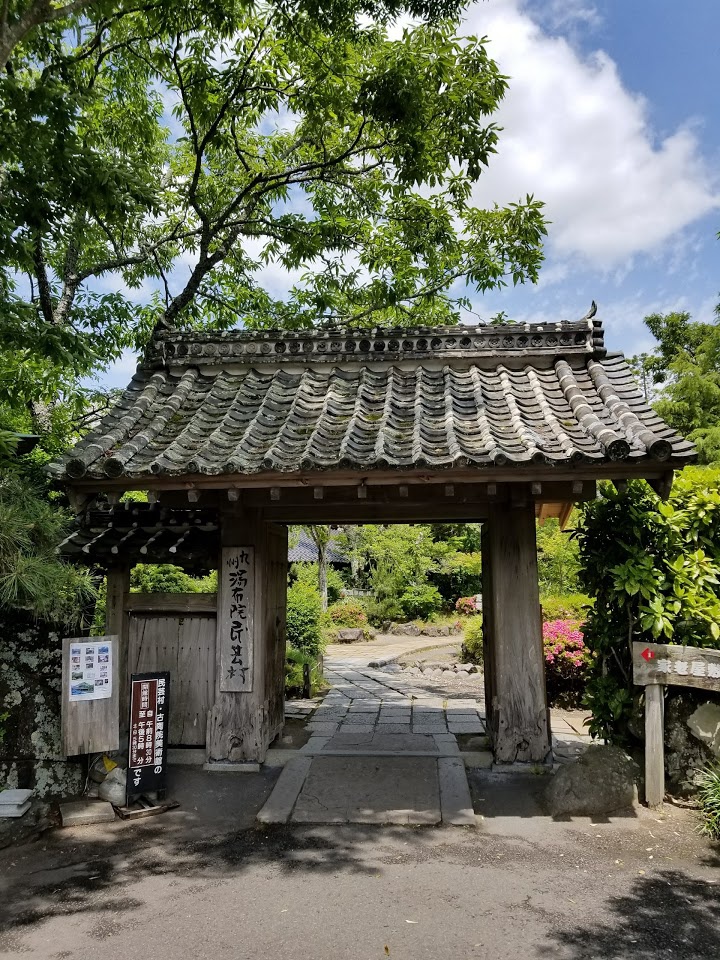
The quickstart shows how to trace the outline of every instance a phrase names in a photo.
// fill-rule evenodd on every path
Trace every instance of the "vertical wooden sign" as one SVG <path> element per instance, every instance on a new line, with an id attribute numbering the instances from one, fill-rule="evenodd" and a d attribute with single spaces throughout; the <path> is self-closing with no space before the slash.
<path id="1" fill-rule="evenodd" d="M 253 688 L 254 620 L 254 594 L 255 566 L 254 546 L 222 548 L 217 618 L 218 630 L 218 644 L 220 652 L 220 688 L 221 692 L 251 692 Z"/>
<path id="2" fill-rule="evenodd" d="M 170 673 L 165 671 L 133 674 L 130 683 L 130 727 L 126 802 L 130 806 L 131 799 L 148 791 L 164 791 L 167 761 L 168 711 Z"/>

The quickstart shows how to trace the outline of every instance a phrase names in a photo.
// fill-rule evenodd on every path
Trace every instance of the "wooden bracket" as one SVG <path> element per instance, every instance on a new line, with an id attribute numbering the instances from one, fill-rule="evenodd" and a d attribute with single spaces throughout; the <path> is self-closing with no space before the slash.
<path id="1" fill-rule="evenodd" d="M 670 471 L 659 478 L 650 479 L 648 482 L 658 495 L 664 501 L 668 499 L 671 492 L 674 479 L 674 471 Z"/>

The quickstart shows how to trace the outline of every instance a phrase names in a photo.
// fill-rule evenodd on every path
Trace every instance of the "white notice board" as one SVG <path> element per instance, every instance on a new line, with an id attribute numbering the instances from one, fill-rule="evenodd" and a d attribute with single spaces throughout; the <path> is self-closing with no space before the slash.
<path id="1" fill-rule="evenodd" d="M 67 638 L 63 640 L 61 720 L 63 751 L 66 756 L 119 750 L 119 723 L 118 636 L 105 636 L 85 638 Z"/>

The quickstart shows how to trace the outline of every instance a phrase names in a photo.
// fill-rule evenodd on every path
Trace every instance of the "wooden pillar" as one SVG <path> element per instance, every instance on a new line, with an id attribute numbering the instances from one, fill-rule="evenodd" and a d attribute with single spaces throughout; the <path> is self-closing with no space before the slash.
<path id="1" fill-rule="evenodd" d="M 493 742 L 494 718 L 493 713 L 494 691 L 494 632 L 492 570 L 492 554 L 490 548 L 490 533 L 488 523 L 483 523 L 481 531 L 482 583 L 483 651 L 483 664 L 486 712 L 486 727 L 491 746 Z"/>
<path id="2" fill-rule="evenodd" d="M 483 594 L 483 611 L 485 617 L 487 604 L 491 630 L 486 686 L 490 698 L 488 708 L 488 728 L 496 763 L 543 762 L 550 749 L 538 582 L 534 505 L 529 501 L 522 504 L 500 504 L 494 507 L 487 524 L 483 563 L 488 568 L 484 576 L 488 595 Z"/>
<path id="3" fill-rule="evenodd" d="M 664 765 L 664 685 L 656 683 L 645 685 L 645 798 L 649 807 L 654 808 L 662 805 L 665 792 Z"/>
<path id="4" fill-rule="evenodd" d="M 117 674 L 119 685 L 119 714 L 120 748 L 125 749 L 129 730 L 129 649 L 128 645 L 129 633 L 125 605 L 125 598 L 130 588 L 130 568 L 126 566 L 114 566 L 107 569 L 106 608 L 105 615 L 105 635 L 118 635 L 117 666 Z"/>
<path id="5" fill-rule="evenodd" d="M 209 719 L 207 757 L 209 762 L 262 762 L 272 741 L 282 728 L 284 718 L 285 609 L 287 574 L 287 528 L 263 521 L 257 513 L 243 512 L 240 504 L 231 504 L 221 517 L 221 551 L 218 580 L 215 702 Z M 237 596 L 225 569 L 237 555 L 241 558 L 243 569 L 249 571 L 246 594 L 242 596 L 246 628 L 237 633 Z M 243 641 L 239 657 L 230 655 L 239 636 Z"/>

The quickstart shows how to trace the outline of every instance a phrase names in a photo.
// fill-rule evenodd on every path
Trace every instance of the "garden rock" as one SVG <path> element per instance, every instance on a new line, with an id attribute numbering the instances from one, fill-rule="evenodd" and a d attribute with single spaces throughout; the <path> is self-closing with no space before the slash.
<path id="1" fill-rule="evenodd" d="M 720 758 L 720 704 L 708 701 L 697 708 L 687 720 L 687 725 L 694 736 L 708 747 L 716 758 Z"/>
<path id="2" fill-rule="evenodd" d="M 546 798 L 550 812 L 554 816 L 594 816 L 605 815 L 633 808 L 638 802 L 637 785 L 640 775 L 639 767 L 624 751 L 617 747 L 601 745 L 591 745 L 578 760 L 562 766 L 549 783 L 546 793 Z"/>
<path id="3" fill-rule="evenodd" d="M 354 642 L 363 640 L 364 636 L 364 632 L 362 628 L 342 628 L 337 631 L 337 640 L 345 642 Z"/>
<path id="4" fill-rule="evenodd" d="M 397 624 L 393 629 L 393 633 L 400 635 L 415 636 L 419 636 L 421 632 L 419 627 L 413 623 Z"/>
<path id="5" fill-rule="evenodd" d="M 707 743 L 696 735 L 691 726 L 691 717 L 709 700 L 706 692 L 683 690 L 667 694 L 665 705 L 665 749 L 666 783 L 668 792 L 674 796 L 687 797 L 695 793 L 704 767 L 713 760 L 713 753 Z"/>

